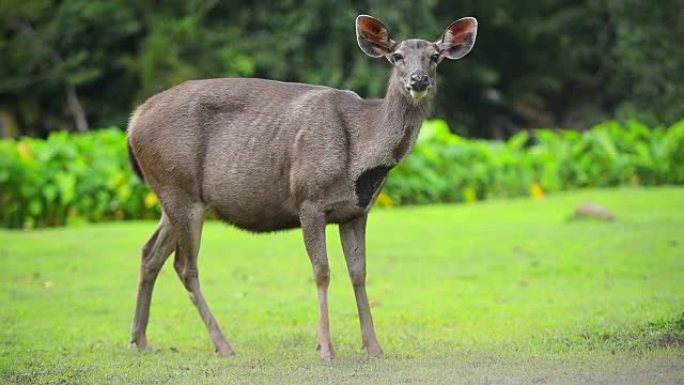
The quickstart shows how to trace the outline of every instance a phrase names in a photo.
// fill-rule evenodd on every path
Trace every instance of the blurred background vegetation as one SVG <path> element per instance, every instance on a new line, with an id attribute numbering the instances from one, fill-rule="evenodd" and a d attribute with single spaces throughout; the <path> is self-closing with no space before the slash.
<path id="1" fill-rule="evenodd" d="M 582 188 L 624 186 L 684 185 L 684 120 L 667 129 L 651 129 L 633 120 L 623 125 L 613 121 L 606 122 L 584 132 L 542 130 L 522 131 L 506 142 L 467 139 L 452 133 L 444 120 L 425 121 L 413 153 L 393 171 L 377 202 L 381 206 L 443 202 L 473 202 L 490 198 L 505 198 L 527 196 L 540 200 L 548 192 L 564 191 Z M 156 196 L 133 173 L 128 163 L 125 133 L 116 127 L 85 134 L 53 133 L 45 140 L 25 137 L 17 141 L 8 139 L 0 140 L 0 227 L 27 228 L 64 225 L 71 221 L 97 221 L 159 218 L 160 210 Z"/>
<path id="2" fill-rule="evenodd" d="M 188 79 L 240 76 L 303 82 L 354 90 L 365 97 L 383 97 L 390 68 L 384 60 L 370 60 L 355 46 L 354 19 L 360 13 L 370 13 L 385 21 L 397 39 L 416 37 L 436 39 L 452 20 L 468 15 L 478 17 L 480 30 L 474 51 L 464 60 L 441 65 L 435 120 L 426 123 L 412 156 L 394 172 L 377 203 L 386 206 L 440 202 L 456 202 L 519 196 L 543 197 L 544 193 L 578 188 L 629 185 L 684 184 L 684 122 L 684 67 L 684 8 L 679 0 L 663 0 L 656 6 L 644 0 L 590 0 L 416 1 L 228 1 L 206 0 L 171 1 L 131 0 L 3 0 L 0 4 L 0 139 L 0 176 L 0 226 L 17 228 L 62 225 L 77 219 L 92 221 L 158 217 L 159 207 L 155 196 L 133 176 L 127 163 L 124 127 L 132 110 L 151 95 Z"/>
<path id="3" fill-rule="evenodd" d="M 112 126 L 124 127 L 131 110 L 148 96 L 188 79 L 236 76 L 259 77 L 319 84 L 355 90 L 364 97 L 383 97 L 388 71 L 387 62 L 372 60 L 359 52 L 354 35 L 354 18 L 360 13 L 371 13 L 386 22 L 396 38 L 419 37 L 435 40 L 450 21 L 466 15 L 478 17 L 481 26 L 476 47 L 466 60 L 440 66 L 440 95 L 437 99 L 436 116 L 445 119 L 454 132 L 473 137 L 506 139 L 525 127 L 586 128 L 608 119 L 637 119 L 649 126 L 667 126 L 684 117 L 684 56 L 681 45 L 684 40 L 684 8 L 679 0 L 663 0 L 656 4 L 643 0 L 485 0 L 365 1 L 343 0 L 272 1 L 212 0 L 162 1 L 140 0 L 3 0 L 0 4 L 0 98 L 1 130 L 4 136 L 21 134 L 44 137 L 53 130 L 82 130 Z"/>

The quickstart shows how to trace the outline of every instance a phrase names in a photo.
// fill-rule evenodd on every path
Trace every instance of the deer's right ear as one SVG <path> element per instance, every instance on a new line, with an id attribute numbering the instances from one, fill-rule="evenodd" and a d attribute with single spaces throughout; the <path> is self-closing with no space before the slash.
<path id="1" fill-rule="evenodd" d="M 395 45 L 395 41 L 390 38 L 389 30 L 381 21 L 373 17 L 366 15 L 359 15 L 356 19 L 356 32 L 358 44 L 362 51 L 369 56 L 376 58 L 382 57 L 390 53 Z"/>

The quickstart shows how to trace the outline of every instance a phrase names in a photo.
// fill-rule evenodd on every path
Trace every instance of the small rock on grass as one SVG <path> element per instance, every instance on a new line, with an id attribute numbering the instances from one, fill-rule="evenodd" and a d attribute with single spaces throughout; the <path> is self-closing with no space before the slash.
<path id="1" fill-rule="evenodd" d="M 606 221 L 611 222 L 615 220 L 615 215 L 606 208 L 599 204 L 586 202 L 579 205 L 576 209 L 574 215 L 572 219 L 592 218 L 605 220 Z"/>

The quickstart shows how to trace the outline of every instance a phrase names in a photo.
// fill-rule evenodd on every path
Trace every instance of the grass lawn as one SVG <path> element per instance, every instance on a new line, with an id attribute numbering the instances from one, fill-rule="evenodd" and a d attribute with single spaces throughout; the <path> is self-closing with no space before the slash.
<path id="1" fill-rule="evenodd" d="M 227 360 L 216 356 L 203 324 L 168 263 L 156 284 L 148 336 L 154 350 L 140 355 L 128 342 L 137 286 L 140 249 L 157 224 L 152 222 L 121 222 L 32 231 L 0 231 L 0 382 L 30 384 L 55 383 L 169 383 L 178 384 L 275 383 L 413 383 L 542 384 L 565 383 L 684 383 L 684 188 L 589 190 L 550 196 L 543 200 L 494 201 L 470 205 L 443 205 L 375 210 L 370 217 L 368 235 L 368 285 L 379 341 L 387 354 L 375 360 L 362 353 L 355 304 L 335 226 L 329 228 L 328 243 L 332 277 L 330 292 L 331 327 L 339 359 L 330 365 L 320 361 L 316 351 L 317 311 L 316 292 L 300 231 L 255 236 L 212 221 L 206 224 L 200 256 L 200 277 L 206 298 L 238 356 Z M 587 201 L 602 203 L 615 213 L 616 221 L 566 220 L 577 204 Z"/>

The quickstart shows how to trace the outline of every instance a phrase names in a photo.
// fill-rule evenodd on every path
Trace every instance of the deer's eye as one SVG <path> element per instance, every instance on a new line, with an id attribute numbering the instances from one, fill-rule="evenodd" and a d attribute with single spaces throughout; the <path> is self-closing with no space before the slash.
<path id="1" fill-rule="evenodd" d="M 400 61 L 404 59 L 403 55 L 402 55 L 398 53 L 394 53 L 392 56 L 392 61 L 395 62 Z"/>
<path id="2" fill-rule="evenodd" d="M 439 53 L 435 53 L 431 56 L 431 60 L 436 63 L 439 61 L 440 55 Z"/>

